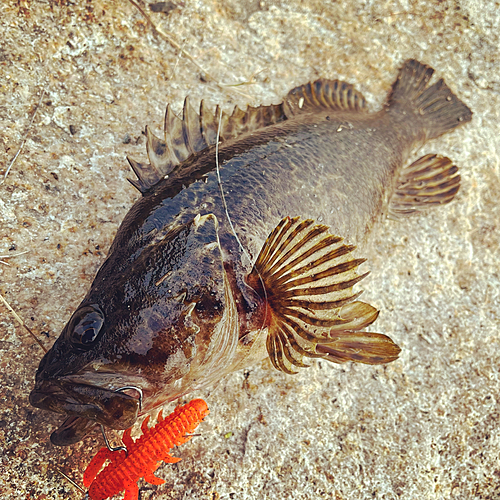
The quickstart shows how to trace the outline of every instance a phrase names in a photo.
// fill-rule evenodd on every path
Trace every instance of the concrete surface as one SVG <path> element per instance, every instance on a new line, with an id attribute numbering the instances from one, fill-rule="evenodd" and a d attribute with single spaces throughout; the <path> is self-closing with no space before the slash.
<path id="1" fill-rule="evenodd" d="M 82 297 L 107 252 L 118 225 L 138 194 L 125 180 L 129 173 L 125 155 L 145 160 L 144 125 L 159 130 L 167 101 L 179 110 L 185 95 L 225 106 L 279 102 L 289 88 L 320 76 L 344 79 L 364 93 L 372 109 L 379 109 L 403 59 L 412 57 L 430 63 L 474 112 L 473 123 L 428 145 L 420 152 L 449 155 L 461 169 L 462 187 L 454 204 L 402 222 L 387 222 L 375 236 L 364 298 L 382 310 L 373 330 L 387 333 L 403 347 L 400 359 L 389 366 L 333 366 L 322 361 L 293 378 L 272 370 L 268 364 L 227 377 L 218 387 L 202 394 L 212 412 L 200 429 L 201 435 L 176 451 L 182 462 L 159 469 L 167 483 L 160 487 L 141 484 L 141 499 L 188 499 L 500 499 L 499 369 L 500 245 L 500 2 L 492 0 L 389 1 L 311 0 L 302 1 L 184 0 L 168 15 L 151 12 L 152 20 L 176 39 L 220 84 L 215 83 L 187 58 L 155 34 L 138 10 L 127 1 L 4 0 L 0 6 L 0 173 L 2 177 L 18 149 L 43 90 L 45 94 L 21 152 L 0 191 L 0 256 L 0 289 L 2 294 L 49 347 Z M 70 448 L 54 448 L 47 439 L 61 418 L 30 407 L 27 399 L 42 350 L 0 305 L 0 498 L 71 499 L 81 495 L 56 472 L 57 467 L 80 484 L 83 470 L 102 443 L 98 434 Z"/>

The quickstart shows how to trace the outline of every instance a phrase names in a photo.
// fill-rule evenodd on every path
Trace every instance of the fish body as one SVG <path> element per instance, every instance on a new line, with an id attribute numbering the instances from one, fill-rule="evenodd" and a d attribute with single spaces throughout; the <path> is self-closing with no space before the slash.
<path id="1" fill-rule="evenodd" d="M 457 170 L 447 158 L 428 155 L 406 168 L 405 163 L 413 149 L 471 119 L 471 112 L 441 81 L 428 85 L 434 70 L 411 59 L 402 67 L 385 107 L 377 113 L 367 113 L 364 98 L 350 85 L 336 81 L 320 80 L 291 90 L 282 104 L 236 111 L 231 115 L 206 113 L 203 102 L 198 116 L 186 101 L 182 121 L 167 109 L 164 142 L 148 132 L 149 166 L 129 160 L 139 179 L 133 182 L 143 194 L 126 216 L 89 291 L 50 351 L 42 358 L 30 400 L 32 405 L 68 415 L 66 421 L 50 438 L 56 444 L 70 444 L 81 439 L 96 422 L 116 429 L 129 428 L 140 411 L 138 397 L 122 387 L 136 387 L 143 395 L 143 412 L 214 383 L 231 371 L 251 365 L 269 355 L 275 367 L 290 374 L 308 358 L 318 357 L 337 362 L 385 363 L 396 359 L 400 349 L 385 335 L 360 331 L 375 320 L 378 313 L 372 306 L 355 300 L 354 285 L 365 275 L 358 275 L 362 250 L 375 224 L 389 213 L 399 216 L 451 200 L 460 187 Z M 217 134 L 222 141 L 217 148 Z"/>

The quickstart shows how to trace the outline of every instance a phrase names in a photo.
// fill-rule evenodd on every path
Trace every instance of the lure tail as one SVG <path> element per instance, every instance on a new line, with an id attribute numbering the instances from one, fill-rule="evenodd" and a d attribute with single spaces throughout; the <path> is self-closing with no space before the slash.
<path id="1" fill-rule="evenodd" d="M 408 118 L 414 121 L 420 122 L 426 134 L 426 139 L 435 138 L 471 120 L 472 114 L 471 110 L 454 95 L 442 79 L 429 87 L 428 84 L 434 72 L 432 68 L 412 59 L 405 62 L 399 73 L 398 77 L 392 87 L 392 91 L 388 99 L 389 112 L 393 111 L 403 114 Z"/>

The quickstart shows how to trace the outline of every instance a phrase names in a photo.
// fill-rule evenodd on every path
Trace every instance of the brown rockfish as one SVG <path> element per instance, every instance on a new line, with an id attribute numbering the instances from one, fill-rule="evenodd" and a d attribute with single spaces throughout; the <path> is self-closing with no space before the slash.
<path id="1" fill-rule="evenodd" d="M 292 89 L 281 104 L 236 110 L 230 115 L 208 112 L 202 101 L 199 115 L 186 100 L 181 120 L 167 107 L 164 141 L 147 131 L 148 165 L 129 160 L 139 180 L 131 181 L 144 195 L 134 204 L 121 225 L 107 257 L 82 302 L 40 364 L 29 402 L 37 407 L 67 415 L 65 422 L 50 436 L 53 444 L 66 445 L 80 441 L 95 423 L 122 430 L 133 425 L 140 413 L 215 383 L 226 374 L 269 357 L 276 369 L 292 374 L 311 357 L 337 362 L 386 363 L 396 359 L 401 349 L 386 335 L 363 331 L 377 318 L 378 310 L 360 300 L 353 287 L 367 274 L 359 274 L 363 247 L 375 222 L 390 214 L 399 216 L 451 201 L 460 187 L 458 169 L 446 158 L 430 154 L 408 166 L 404 165 L 413 149 L 471 119 L 472 113 L 441 80 L 431 85 L 432 69 L 412 59 L 404 64 L 381 112 L 368 113 L 363 96 L 347 83 L 323 79 Z"/>

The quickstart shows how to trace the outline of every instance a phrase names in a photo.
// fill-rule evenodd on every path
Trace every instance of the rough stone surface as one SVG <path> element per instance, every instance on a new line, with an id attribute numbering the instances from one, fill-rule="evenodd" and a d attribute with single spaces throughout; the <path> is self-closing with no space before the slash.
<path id="1" fill-rule="evenodd" d="M 4 173 L 25 138 L 24 146 L 0 191 L 0 256 L 0 292 L 49 347 L 83 296 L 103 260 L 119 224 L 138 194 L 125 180 L 129 173 L 125 155 L 145 160 L 144 124 L 159 130 L 167 101 L 179 110 L 185 95 L 225 106 L 278 102 L 291 87 L 321 76 L 344 79 L 364 93 L 372 109 L 379 109 L 403 59 L 412 57 L 430 63 L 474 112 L 472 123 L 425 146 L 419 154 L 434 152 L 450 156 L 460 168 L 463 184 L 455 202 L 440 210 L 397 223 L 388 221 L 375 236 L 364 298 L 382 310 L 375 330 L 389 334 L 403 349 L 399 360 L 387 366 L 333 366 L 322 361 L 293 378 L 272 370 L 267 364 L 228 377 L 212 390 L 197 395 L 207 400 L 212 412 L 196 438 L 176 451 L 182 462 L 160 468 L 164 486 L 141 485 L 141 499 L 416 499 L 495 499 L 500 497 L 499 385 L 500 381 L 499 311 L 500 303 L 500 3 L 494 0 L 388 1 L 313 0 L 299 1 L 193 0 L 181 2 L 170 14 L 150 13 L 155 23 L 173 36 L 219 84 L 215 83 L 187 58 L 155 34 L 138 10 L 127 1 L 4 0 L 0 6 L 0 175 Z M 0 498 L 61 499 L 79 494 L 57 472 L 58 467 L 80 484 L 83 470 L 102 443 L 98 433 L 71 448 L 54 448 L 47 439 L 61 418 L 30 407 L 27 399 L 42 350 L 0 305 Z M 43 99 L 27 136 L 26 130 L 44 89 Z"/>

